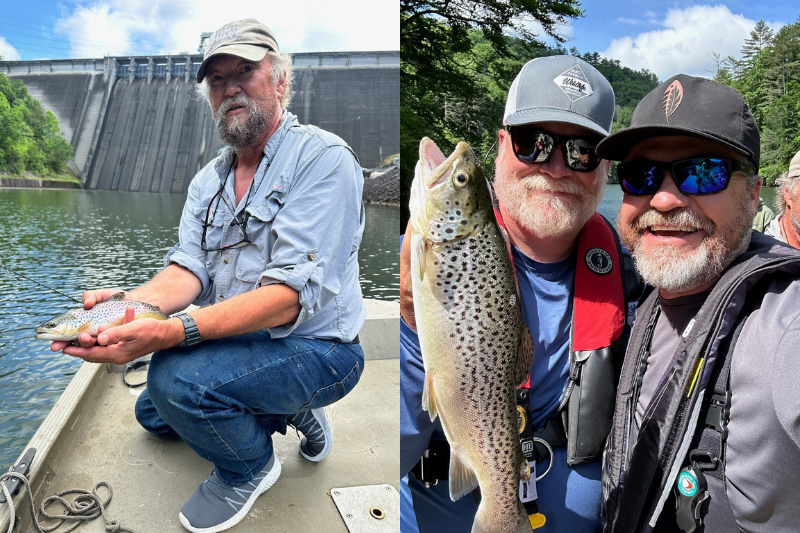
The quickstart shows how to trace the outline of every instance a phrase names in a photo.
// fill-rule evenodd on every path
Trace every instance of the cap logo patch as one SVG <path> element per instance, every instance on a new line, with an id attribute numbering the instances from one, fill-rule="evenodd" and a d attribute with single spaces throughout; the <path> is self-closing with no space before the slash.
<path id="1" fill-rule="evenodd" d="M 593 89 L 578 63 L 558 76 L 553 81 L 567 96 L 573 102 L 582 98 L 593 94 Z"/>
<path id="2" fill-rule="evenodd" d="M 674 80 L 665 91 L 662 101 L 662 107 L 664 110 L 668 125 L 669 123 L 669 118 L 677 109 L 682 102 L 683 92 L 682 84 L 678 80 Z"/>
<path id="3" fill-rule="evenodd" d="M 237 32 L 238 24 L 231 24 L 233 25 L 226 26 L 216 31 L 212 38 L 209 41 L 212 48 L 222 42 L 238 38 Z"/>

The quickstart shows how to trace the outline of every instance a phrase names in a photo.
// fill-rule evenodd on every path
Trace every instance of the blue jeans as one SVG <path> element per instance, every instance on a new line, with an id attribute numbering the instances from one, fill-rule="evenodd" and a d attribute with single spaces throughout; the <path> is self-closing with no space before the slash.
<path id="1" fill-rule="evenodd" d="M 233 337 L 206 341 L 190 349 L 173 348 L 156 352 L 150 363 L 147 388 L 138 398 L 135 409 L 137 420 L 149 432 L 165 435 L 178 435 L 199 455 L 215 464 L 218 473 L 226 483 L 239 484 L 250 481 L 267 463 L 273 455 L 271 435 L 276 432 L 285 433 L 287 416 L 334 403 L 351 391 L 357 383 L 364 368 L 364 356 L 360 345 L 294 337 L 272 340 L 267 332 L 262 331 Z"/>

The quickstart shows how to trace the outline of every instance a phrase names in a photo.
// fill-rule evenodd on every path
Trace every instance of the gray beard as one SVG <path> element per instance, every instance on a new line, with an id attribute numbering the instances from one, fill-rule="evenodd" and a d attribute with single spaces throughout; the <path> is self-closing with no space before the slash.
<path id="1" fill-rule="evenodd" d="M 618 223 L 618 228 L 623 243 L 630 249 L 637 270 L 645 282 L 669 294 L 679 294 L 689 292 L 709 284 L 719 277 L 727 266 L 747 248 L 750 239 L 753 214 L 745 198 L 737 208 L 737 214 L 724 229 L 716 228 L 710 221 L 705 224 L 697 222 L 700 227 L 705 226 L 707 232 L 713 232 L 706 236 L 699 248 L 688 253 L 677 248 L 665 246 L 644 250 L 641 237 L 636 228 L 626 227 Z"/>
<path id="2" fill-rule="evenodd" d="M 260 102 L 242 95 L 238 95 L 230 99 L 225 100 L 214 114 L 214 118 L 220 140 L 235 151 L 241 150 L 253 145 L 263 132 L 267 125 L 274 120 L 276 112 L 274 108 L 269 108 L 265 102 Z M 248 111 L 247 117 L 243 122 L 236 118 L 226 120 L 225 113 L 229 108 L 240 105 L 245 106 Z"/>

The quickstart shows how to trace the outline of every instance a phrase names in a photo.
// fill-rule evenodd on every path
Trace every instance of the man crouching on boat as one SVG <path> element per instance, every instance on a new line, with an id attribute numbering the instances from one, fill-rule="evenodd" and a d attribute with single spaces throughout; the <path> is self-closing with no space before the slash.
<path id="1" fill-rule="evenodd" d="M 271 30 L 251 18 L 226 24 L 209 39 L 197 77 L 199 91 L 208 99 L 226 152 L 203 168 L 191 183 L 180 223 L 178 244 L 166 255 L 166 268 L 147 283 L 125 294 L 127 299 L 157 304 L 165 313 L 175 313 L 193 303 L 203 307 L 164 321 L 142 319 L 106 330 L 94 338 L 83 334 L 78 348 L 56 341 L 51 348 L 93 362 L 124 363 L 154 351 L 147 386 L 136 403 L 136 418 L 150 433 L 176 434 L 216 468 L 181 508 L 180 521 L 191 532 L 222 532 L 242 520 L 257 497 L 275 483 L 282 468 L 273 451 L 271 433 L 285 431 L 287 422 L 305 435 L 299 451 L 307 460 L 320 461 L 331 451 L 331 429 L 322 407 L 333 403 L 353 389 L 362 374 L 364 358 L 357 336 L 366 316 L 359 284 L 357 254 L 364 227 L 361 168 L 345 141 L 313 126 L 301 125 L 287 109 L 291 93 L 291 58 L 281 54 Z M 85 308 L 107 299 L 116 291 L 104 288 L 83 293 Z"/>

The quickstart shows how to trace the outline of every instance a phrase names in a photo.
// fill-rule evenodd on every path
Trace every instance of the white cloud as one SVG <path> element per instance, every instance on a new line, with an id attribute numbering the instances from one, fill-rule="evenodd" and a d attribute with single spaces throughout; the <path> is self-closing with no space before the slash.
<path id="1" fill-rule="evenodd" d="M 549 46 L 554 46 L 558 44 L 554 39 L 546 34 L 541 23 L 535 20 L 525 20 L 521 23 L 526 29 L 537 35 L 539 39 Z M 567 41 L 561 45 L 563 46 L 568 46 L 570 40 L 574 39 L 574 27 L 568 22 L 565 24 L 556 24 L 555 29 L 557 33 Z"/>
<path id="2" fill-rule="evenodd" d="M 644 68 L 656 73 L 663 80 L 677 73 L 681 73 L 710 77 L 715 66 L 709 54 L 718 53 L 723 57 L 730 55 L 738 58 L 742 45 L 757 22 L 731 12 L 726 5 L 697 5 L 683 9 L 670 9 L 663 20 L 658 22 L 664 29 L 641 33 L 634 37 L 628 36 L 613 40 L 602 55 L 619 60 L 624 65 L 638 70 Z M 768 23 L 776 30 L 782 24 Z M 651 20 L 655 19 L 655 13 L 647 13 L 646 16 L 654 15 Z"/>
<path id="3" fill-rule="evenodd" d="M 3 60 L 10 61 L 16 61 L 20 60 L 20 55 L 18 51 L 2 37 L 0 37 L 0 56 L 2 56 Z"/>
<path id="4" fill-rule="evenodd" d="M 156 0 L 101 0 L 101 2 L 77 7 L 63 15 L 56 26 L 58 32 L 68 37 L 71 44 L 71 54 L 75 57 L 98 57 L 108 53 L 120 55 L 133 54 L 197 52 L 201 33 L 214 31 L 231 20 L 253 17 L 268 25 L 274 33 L 283 52 L 399 50 L 399 9 L 395 0 L 294 0 L 290 2 L 255 2 L 251 0 L 196 0 L 190 9 L 187 3 L 163 2 Z"/>

